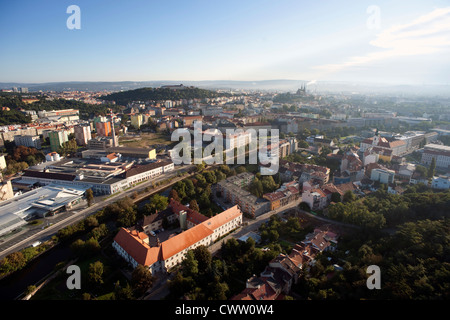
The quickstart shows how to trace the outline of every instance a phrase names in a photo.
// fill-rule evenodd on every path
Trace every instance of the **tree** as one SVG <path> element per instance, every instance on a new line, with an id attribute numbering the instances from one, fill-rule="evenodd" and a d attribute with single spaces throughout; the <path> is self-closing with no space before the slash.
<path id="1" fill-rule="evenodd" d="M 219 182 L 225 179 L 226 179 L 226 174 L 220 171 L 216 171 L 216 174 L 217 182 Z"/>
<path id="2" fill-rule="evenodd" d="M 298 143 L 298 147 L 303 148 L 309 148 L 309 144 L 304 140 L 299 140 Z"/>
<path id="3" fill-rule="evenodd" d="M 180 202 L 187 197 L 186 190 L 186 185 L 184 182 L 184 180 L 176 182 L 172 189 L 176 191 Z"/>
<path id="4" fill-rule="evenodd" d="M 88 228 L 97 227 L 99 224 L 97 219 L 93 216 L 91 216 L 87 217 L 84 221 L 85 223 L 85 227 Z"/>
<path id="5" fill-rule="evenodd" d="M 302 228 L 300 222 L 298 218 L 294 217 L 289 217 L 286 223 L 286 227 L 288 231 L 288 232 L 292 233 L 299 232 L 301 229 Z"/>
<path id="6" fill-rule="evenodd" d="M 209 271 L 211 267 L 212 257 L 210 252 L 206 246 L 202 245 L 199 246 L 193 250 L 194 252 L 194 256 L 198 263 L 198 267 L 199 271 L 203 273 Z"/>
<path id="7" fill-rule="evenodd" d="M 104 267 L 102 262 L 98 261 L 94 262 L 89 265 L 88 280 L 90 284 L 95 285 L 99 285 L 103 284 L 103 277 Z"/>
<path id="8" fill-rule="evenodd" d="M 251 184 L 249 186 L 249 191 L 254 195 L 257 197 L 262 197 L 264 193 L 264 190 L 263 185 L 261 181 L 255 177 L 255 178 Z"/>
<path id="9" fill-rule="evenodd" d="M 168 198 L 159 194 L 154 194 L 151 199 L 149 203 L 145 205 L 145 210 L 146 208 L 147 213 L 154 213 L 157 211 L 161 211 L 167 208 L 168 206 Z"/>
<path id="10" fill-rule="evenodd" d="M 26 263 L 26 260 L 22 252 L 18 251 L 10 254 L 3 259 L 0 264 L 0 270 L 5 273 L 6 273 L 20 269 L 24 267 Z"/>
<path id="11" fill-rule="evenodd" d="M 197 173 L 194 177 L 197 182 L 195 185 L 202 188 L 206 187 L 208 183 L 204 175 L 198 174 Z M 186 179 L 185 181 L 187 188 L 186 192 L 189 192 L 189 188 L 188 184 L 193 181 L 190 179 Z M 188 182 L 189 181 L 191 182 Z"/>
<path id="12" fill-rule="evenodd" d="M 170 290 L 170 294 L 173 298 L 174 299 L 178 299 L 194 289 L 196 284 L 192 277 L 184 277 L 182 273 L 178 271 L 175 275 L 173 279 L 168 281 L 168 283 Z"/>
<path id="13" fill-rule="evenodd" d="M 415 172 L 418 172 L 421 177 L 426 177 L 427 175 L 427 170 L 424 166 L 418 165 L 415 168 Z"/>
<path id="14" fill-rule="evenodd" d="M 119 281 L 117 281 L 115 285 L 114 292 L 114 296 L 116 300 L 133 300 L 134 298 L 133 292 L 132 288 L 128 282 L 127 283 L 125 287 L 121 287 Z"/>
<path id="15" fill-rule="evenodd" d="M 273 242 L 277 241 L 279 237 L 279 233 L 275 230 L 270 230 L 268 234 L 268 238 L 270 242 Z"/>
<path id="16" fill-rule="evenodd" d="M 272 192 L 276 190 L 278 186 L 276 182 L 274 180 L 273 176 L 269 175 L 270 176 L 263 176 L 261 180 L 261 181 L 263 188 L 263 192 L 266 193 Z"/>
<path id="17" fill-rule="evenodd" d="M 184 181 L 186 188 L 186 194 L 188 198 L 190 198 L 194 196 L 196 192 L 194 184 L 192 180 L 190 179 L 185 179 Z M 204 186 L 203 184 L 202 187 L 205 187 L 206 185 L 206 181 Z M 203 175 L 199 175 L 197 176 L 201 176 Z"/>
<path id="18" fill-rule="evenodd" d="M 215 174 L 214 171 L 207 171 L 203 173 L 204 176 L 207 183 L 212 184 L 216 183 L 217 179 Z"/>
<path id="19" fill-rule="evenodd" d="M 101 248 L 100 245 L 96 239 L 92 238 L 90 238 L 85 242 L 83 250 L 86 254 L 87 255 L 93 255 L 99 252 Z"/>
<path id="20" fill-rule="evenodd" d="M 116 217 L 122 212 L 128 209 L 132 208 L 133 210 L 135 209 L 135 205 L 133 201 L 133 200 L 128 197 L 125 197 L 105 207 L 104 213 L 109 216 L 110 214 L 112 217 L 116 216 Z"/>
<path id="21" fill-rule="evenodd" d="M 184 259 L 181 264 L 183 272 L 183 275 L 189 277 L 193 277 L 197 275 L 199 271 L 198 266 L 198 262 L 195 258 L 193 250 L 189 250 L 186 254 L 185 258 Z"/>
<path id="22" fill-rule="evenodd" d="M 337 192 L 333 192 L 335 193 L 332 193 L 331 197 L 331 201 L 337 203 L 341 201 L 341 195 Z"/>
<path id="23" fill-rule="evenodd" d="M 352 202 L 356 200 L 356 195 L 350 190 L 349 190 L 345 192 L 343 196 L 343 202 L 345 203 Z"/>
<path id="24" fill-rule="evenodd" d="M 437 158 L 433 157 L 429 168 L 428 167 L 427 176 L 429 178 L 433 178 L 435 174 L 436 164 L 436 159 Z"/>
<path id="25" fill-rule="evenodd" d="M 36 290 L 36 286 L 35 285 L 32 285 L 28 286 L 25 292 L 26 295 L 30 294 Z"/>
<path id="26" fill-rule="evenodd" d="M 136 211 L 131 207 L 128 208 L 120 212 L 117 219 L 117 223 L 121 226 L 125 227 L 129 227 L 133 226 L 136 222 L 137 218 L 136 215 Z"/>
<path id="27" fill-rule="evenodd" d="M 82 239 L 77 239 L 70 245 L 70 249 L 74 252 L 76 256 L 80 256 L 83 255 L 85 243 Z"/>
<path id="28" fill-rule="evenodd" d="M 133 289 L 136 294 L 136 296 L 141 296 L 152 286 L 153 282 L 153 278 L 148 268 L 144 266 L 139 264 L 133 271 L 131 277 L 131 284 Z"/>
<path id="29" fill-rule="evenodd" d="M 67 156 L 67 155 L 76 153 L 78 149 L 78 146 L 75 139 L 74 139 L 64 142 L 62 145 L 58 150 L 58 153 L 62 155 L 63 156 Z"/>
<path id="30" fill-rule="evenodd" d="M 196 200 L 194 199 L 192 200 L 191 200 L 189 204 L 189 208 L 197 212 L 201 211 L 200 210 Z"/>
<path id="31" fill-rule="evenodd" d="M 207 289 L 207 297 L 214 300 L 227 300 L 226 294 L 229 290 L 229 289 L 228 285 L 224 282 L 219 282 L 217 277 L 216 277 L 213 282 L 209 283 Z"/>
<path id="32" fill-rule="evenodd" d="M 108 234 L 108 229 L 106 225 L 104 224 L 102 224 L 97 227 L 96 227 L 90 232 L 89 236 L 97 240 L 97 241 Z"/>
<path id="33" fill-rule="evenodd" d="M 237 167 L 236 170 L 236 174 L 238 174 L 242 173 L 247 172 L 247 171 L 246 167 L 242 165 L 242 166 Z"/>
<path id="34" fill-rule="evenodd" d="M 202 164 L 197 164 L 196 167 L 196 171 L 199 172 L 200 172 L 206 168 L 206 167 L 205 163 L 200 163 Z"/>
<path id="35" fill-rule="evenodd" d="M 180 199 L 177 191 L 173 188 L 172 188 L 169 195 L 169 199 L 172 199 L 178 202 L 180 202 Z"/>
<path id="36" fill-rule="evenodd" d="M 91 296 L 90 293 L 83 293 L 82 296 L 82 300 L 91 300 Z"/>

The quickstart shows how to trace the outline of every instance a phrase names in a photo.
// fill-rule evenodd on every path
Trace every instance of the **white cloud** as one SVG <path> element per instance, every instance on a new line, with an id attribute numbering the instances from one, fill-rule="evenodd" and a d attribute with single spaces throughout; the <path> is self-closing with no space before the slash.
<path id="1" fill-rule="evenodd" d="M 351 67 L 365 65 L 382 60 L 399 57 L 423 55 L 427 55 L 440 52 L 450 48 L 450 7 L 436 9 L 429 13 L 419 17 L 410 23 L 400 25 L 396 25 L 384 30 L 375 37 L 377 38 L 368 43 L 378 50 L 366 54 L 366 55 L 350 57 L 347 61 L 341 63 L 322 65 L 315 68 L 326 72 L 336 72 Z"/>

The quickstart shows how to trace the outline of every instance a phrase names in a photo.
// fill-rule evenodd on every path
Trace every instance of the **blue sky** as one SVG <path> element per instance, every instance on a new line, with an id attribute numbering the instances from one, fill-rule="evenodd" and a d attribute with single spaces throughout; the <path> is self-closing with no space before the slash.
<path id="1" fill-rule="evenodd" d="M 105 81 L 188 80 L 255 80 L 278 79 L 352 81 L 416 84 L 446 84 L 450 82 L 450 2 L 437 0 L 419 1 L 342 1 L 256 0 L 222 1 L 214 0 L 114 1 L 86 0 L 24 1 L 0 1 L 0 28 L 2 32 L 0 52 L 0 82 Z M 81 11 L 81 30 L 69 30 L 65 23 L 70 15 L 66 13 L 67 6 L 77 4 Z M 379 19 L 374 19 L 374 11 L 367 11 L 370 6 L 376 6 Z"/>

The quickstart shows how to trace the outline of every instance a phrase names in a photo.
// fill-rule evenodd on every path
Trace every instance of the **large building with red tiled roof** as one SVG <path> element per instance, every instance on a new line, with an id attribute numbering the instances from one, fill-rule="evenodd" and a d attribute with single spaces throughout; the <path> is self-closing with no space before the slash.
<path id="1" fill-rule="evenodd" d="M 406 152 L 406 142 L 402 140 L 389 140 L 384 137 L 380 137 L 377 131 L 374 137 L 363 140 L 360 144 L 360 152 L 364 152 L 368 149 L 373 148 L 378 154 L 382 154 L 385 156 L 400 156 Z"/>
<path id="2" fill-rule="evenodd" d="M 239 227 L 242 223 L 242 213 L 239 208 L 235 206 L 209 219 L 198 213 L 172 200 L 171 207 L 172 212 L 180 218 L 189 216 L 193 219 L 197 219 L 196 223 L 192 222 L 187 230 L 180 233 L 160 243 L 157 238 L 138 231 L 121 228 L 113 241 L 113 246 L 119 255 L 121 256 L 134 267 L 140 264 L 148 267 L 151 272 L 166 271 L 180 263 L 184 258 L 187 252 L 201 245 L 208 246 L 222 236 Z"/>

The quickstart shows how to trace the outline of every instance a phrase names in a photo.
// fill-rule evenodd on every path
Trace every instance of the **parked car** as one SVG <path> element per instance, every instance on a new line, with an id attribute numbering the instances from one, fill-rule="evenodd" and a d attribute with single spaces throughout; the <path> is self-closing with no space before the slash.
<path id="1" fill-rule="evenodd" d="M 41 241 L 37 241 L 33 243 L 32 242 L 31 247 L 36 247 L 40 245 L 41 243 Z"/>

